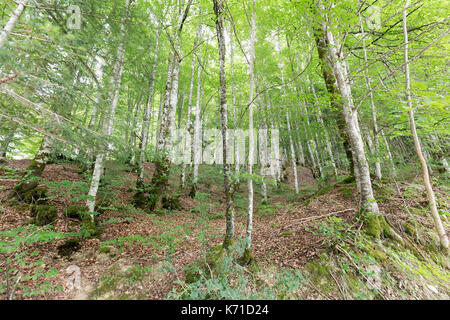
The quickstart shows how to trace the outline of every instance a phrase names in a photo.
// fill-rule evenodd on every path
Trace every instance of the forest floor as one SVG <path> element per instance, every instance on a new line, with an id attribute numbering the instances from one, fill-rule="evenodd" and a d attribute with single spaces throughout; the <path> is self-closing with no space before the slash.
<path id="1" fill-rule="evenodd" d="M 124 166 L 108 162 L 105 181 L 101 189 L 102 213 L 97 217 L 102 235 L 75 243 L 68 242 L 69 235 L 79 232 L 80 221 L 66 217 L 63 213 L 68 206 L 85 202 L 88 175 L 81 173 L 77 165 L 70 163 L 56 163 L 47 166 L 42 176 L 42 185 L 49 189 L 49 202 L 58 208 L 58 219 L 52 228 L 44 227 L 30 228 L 29 205 L 9 202 L 8 195 L 29 163 L 29 160 L 9 160 L 0 173 L 0 249 L 13 248 L 0 259 L 0 299 L 5 299 L 8 293 L 13 299 L 152 299 L 202 297 L 196 290 L 206 291 L 200 279 L 195 285 L 184 282 L 186 267 L 194 264 L 213 248 L 222 243 L 225 230 L 222 175 L 220 169 L 213 166 L 202 166 L 199 190 L 195 199 L 191 199 L 185 190 L 180 197 L 181 210 L 166 210 L 164 215 L 150 214 L 131 206 L 136 176 Z M 224 298 L 325 299 L 450 299 L 450 276 L 448 258 L 440 253 L 431 219 L 427 212 L 427 201 L 418 175 L 410 174 L 400 183 L 387 181 L 374 184 L 379 205 L 389 222 L 408 244 L 399 244 L 388 237 L 380 240 L 372 239 L 365 234 L 355 217 L 357 205 L 355 185 L 329 180 L 324 188 L 320 187 L 309 169 L 299 167 L 300 193 L 296 195 L 293 189 L 292 173 L 288 173 L 287 182 L 277 187 L 269 186 L 269 203 L 262 203 L 259 183 L 255 184 L 256 195 L 253 234 L 253 251 L 257 267 L 242 267 L 238 279 L 228 279 L 230 287 L 223 290 L 229 293 L 210 293 L 209 297 Z M 247 201 L 247 185 L 242 182 L 236 196 L 236 231 L 238 240 L 245 235 Z M 448 206 L 448 180 L 444 180 L 436 189 L 444 224 L 449 232 Z M 37 235 L 52 230 L 65 239 L 30 241 Z M 179 175 L 176 171 L 172 174 L 170 194 L 178 193 Z M 79 270 L 80 287 L 72 288 L 74 270 Z M 146 180 L 147 184 L 153 172 L 153 164 L 146 163 Z M 264 291 L 266 296 L 257 294 Z"/>

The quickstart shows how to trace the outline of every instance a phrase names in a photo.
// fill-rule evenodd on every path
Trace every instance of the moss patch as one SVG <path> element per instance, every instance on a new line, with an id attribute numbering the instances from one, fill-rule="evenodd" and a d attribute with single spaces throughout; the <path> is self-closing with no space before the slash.
<path id="1" fill-rule="evenodd" d="M 90 237 L 97 237 L 100 235 L 100 231 L 95 218 L 95 215 L 93 219 L 91 215 L 87 214 L 83 216 L 82 222 L 80 230 L 83 235 L 84 236 L 89 238 Z"/>
<path id="2" fill-rule="evenodd" d="M 342 188 L 338 190 L 341 195 L 344 199 L 348 199 L 352 197 L 354 192 L 353 189 L 349 188 Z"/>
<path id="3" fill-rule="evenodd" d="M 31 206 L 30 215 L 33 218 L 31 222 L 36 225 L 41 226 L 47 225 L 52 223 L 56 221 L 58 216 L 57 213 L 57 209 L 55 206 L 51 205 L 37 205 L 37 204 Z"/>
<path id="4" fill-rule="evenodd" d="M 88 208 L 86 206 L 82 206 L 73 205 L 69 206 L 64 210 L 64 215 L 69 218 L 77 219 L 82 220 L 82 218 L 84 215 L 84 213 L 88 212 Z"/>
<path id="5" fill-rule="evenodd" d="M 38 187 L 24 193 L 22 197 L 22 201 L 26 203 L 33 204 L 43 204 L 46 202 L 48 190 L 44 188 Z"/>

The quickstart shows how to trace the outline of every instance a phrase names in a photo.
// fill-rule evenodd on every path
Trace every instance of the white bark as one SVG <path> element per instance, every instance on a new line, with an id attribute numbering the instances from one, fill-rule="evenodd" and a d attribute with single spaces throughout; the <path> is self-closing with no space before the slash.
<path id="1" fill-rule="evenodd" d="M 191 141 L 189 139 L 192 133 L 192 105 L 194 86 L 195 76 L 196 54 L 196 48 L 192 53 L 191 71 L 191 75 L 189 91 L 188 97 L 187 116 L 185 133 L 184 146 L 184 153 L 186 154 L 190 146 Z M 189 159 L 185 159 L 182 166 L 181 187 L 183 188 L 185 184 L 186 178 L 186 160 L 190 161 L 190 156 Z M 196 47 L 201 38 L 201 23 L 197 27 L 196 38 L 194 43 L 194 47 Z M 197 96 L 199 96 L 201 92 L 197 91 Z M 200 70 L 200 63 L 198 67 Z M 201 9 L 199 13 L 201 15 Z"/>
<path id="2" fill-rule="evenodd" d="M 354 104 L 350 84 L 348 81 L 348 74 L 344 63 L 344 59 L 342 49 L 339 53 L 337 48 L 341 48 L 340 44 L 335 41 L 334 35 L 328 26 L 324 25 L 324 31 L 328 40 L 331 63 L 337 82 L 340 94 L 343 101 L 344 115 L 346 123 L 346 128 L 350 139 L 351 147 L 355 163 L 355 176 L 360 194 L 361 209 L 362 209 L 374 215 L 380 215 L 378 205 L 374 198 L 372 186 L 370 178 L 370 173 L 368 164 L 364 149 L 363 141 L 359 130 L 357 110 L 354 110 Z"/>
<path id="3" fill-rule="evenodd" d="M 253 172 L 254 146 L 253 117 L 253 111 L 254 89 L 255 78 L 254 73 L 255 55 L 256 21 L 256 0 L 253 0 L 253 4 L 251 22 L 250 50 L 249 59 L 250 88 L 249 97 L 249 143 L 248 166 L 248 174 L 252 176 Z M 250 250 L 251 246 L 252 239 L 253 221 L 253 203 L 254 199 L 253 184 L 253 179 L 250 177 L 248 181 L 248 201 L 249 199 L 248 210 L 247 225 L 245 246 L 246 250 Z"/>
<path id="4" fill-rule="evenodd" d="M 422 173 L 430 207 L 431 213 L 437 233 L 438 233 L 441 245 L 448 253 L 449 247 L 449 242 L 437 209 L 435 196 L 429 174 L 426 161 L 423 155 L 420 141 L 417 133 L 414 116 L 414 111 L 412 101 L 410 78 L 409 55 L 408 51 L 409 49 L 409 44 L 407 26 L 407 10 L 411 1 L 406 0 L 403 12 L 403 22 L 404 48 L 405 79 L 405 90 L 406 100 L 409 111 L 409 117 L 411 129 L 411 133 L 414 141 L 415 150 L 422 167 Z"/>
<path id="5" fill-rule="evenodd" d="M 198 182 L 198 173 L 199 165 L 201 161 L 201 141 L 202 131 L 201 108 L 201 100 L 202 80 L 201 82 L 202 74 L 202 69 L 200 65 L 201 53 L 201 47 L 199 48 L 198 57 L 199 61 L 197 75 L 197 90 L 196 103 L 194 111 L 194 125 L 192 146 L 193 166 L 193 183 L 195 186 Z"/>
<path id="6" fill-rule="evenodd" d="M 141 187 L 144 177 L 144 168 L 145 152 L 147 145 L 149 128 L 153 102 L 154 89 L 157 67 L 158 56 L 159 50 L 159 42 L 161 31 L 158 27 L 156 35 L 156 40 L 154 52 L 152 71 L 149 82 L 148 97 L 144 114 L 142 129 L 140 150 L 139 151 L 138 170 L 138 174 L 137 187 Z"/>
<path id="7" fill-rule="evenodd" d="M 18 22 L 25 8 L 29 1 L 30 0 L 18 0 L 17 3 L 18 3 L 9 20 L 8 21 L 0 34 L 0 47 L 3 47 L 6 43 L 8 39 L 9 34 L 10 34 Z"/>
<path id="8" fill-rule="evenodd" d="M 112 81 L 113 89 L 111 96 L 112 104 L 109 112 L 103 125 L 103 134 L 110 137 L 112 133 L 116 109 L 118 104 L 123 68 L 125 49 L 124 45 L 125 43 L 126 20 L 128 19 L 130 0 L 126 0 L 127 14 L 121 21 L 120 38 L 120 42 L 117 51 L 117 57 L 116 62 L 113 68 L 113 77 Z M 89 197 L 86 202 L 89 212 L 93 213 L 95 210 L 95 203 L 100 180 L 103 170 L 104 161 L 107 153 L 110 148 L 109 143 L 107 150 L 98 154 L 96 159 L 93 173 L 89 191 L 88 193 Z M 92 220 L 94 220 L 94 216 L 92 214 Z"/>
<path id="9" fill-rule="evenodd" d="M 295 191 L 297 195 L 299 192 L 298 180 L 298 176 L 296 164 L 296 159 L 295 150 L 292 137 L 290 122 L 289 112 L 286 108 L 286 118 L 288 131 L 290 148 L 291 154 L 291 159 L 294 176 L 294 181 Z"/>
<path id="10" fill-rule="evenodd" d="M 379 146 L 378 127 L 377 122 L 376 107 L 374 102 L 373 91 L 371 88 L 371 83 L 369 74 L 368 69 L 365 69 L 363 73 L 367 90 L 369 91 L 369 94 L 371 106 L 373 127 L 374 139 L 374 148 L 370 151 L 376 156 L 375 165 L 375 173 L 377 181 L 382 179 L 381 166 L 379 155 Z M 362 22 L 361 13 L 359 13 L 359 18 L 361 31 L 362 43 L 364 58 L 365 66 L 368 66 L 368 62 L 367 53 L 365 42 L 365 34 L 364 27 Z M 370 133 L 368 138 L 370 141 Z"/>

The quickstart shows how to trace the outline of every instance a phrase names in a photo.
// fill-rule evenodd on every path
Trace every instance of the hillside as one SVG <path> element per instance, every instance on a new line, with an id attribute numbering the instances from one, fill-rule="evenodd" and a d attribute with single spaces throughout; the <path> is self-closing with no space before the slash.
<path id="1" fill-rule="evenodd" d="M 4 249 L 9 244 L 16 249 L 6 256 L 11 263 L 1 265 L 12 270 L 9 281 L 16 299 L 163 299 L 167 297 L 180 297 L 185 289 L 193 299 L 202 289 L 206 278 L 190 284 L 186 283 L 186 267 L 194 265 L 209 251 L 223 241 L 224 226 L 223 191 L 217 167 L 204 167 L 200 186 L 195 200 L 184 194 L 180 196 L 180 207 L 175 210 L 165 210 L 163 215 L 149 214 L 133 208 L 131 201 L 135 174 L 114 163 L 108 163 L 106 172 L 103 209 L 98 221 L 101 233 L 98 237 L 86 238 L 70 235 L 79 233 L 80 221 L 63 215 L 64 209 L 79 204 L 76 200 L 86 188 L 86 181 L 74 163 L 48 164 L 42 176 L 42 185 L 50 189 L 48 203 L 58 208 L 58 219 L 49 227 L 34 227 L 28 223 L 30 219 L 29 205 L 7 200 L 8 195 L 29 160 L 10 160 L 2 170 L 0 198 L 2 207 L 0 240 Z M 437 253 L 438 241 L 432 230 L 432 224 L 426 213 L 426 203 L 422 188 L 415 183 L 416 177 L 412 176 L 407 184 L 399 185 L 400 195 L 392 182 L 382 182 L 376 189 L 381 208 L 390 223 L 408 243 L 403 246 L 388 237 L 378 241 L 365 233 L 356 219 L 355 184 L 337 183 L 320 190 L 309 169 L 298 168 L 302 191 L 297 195 L 293 192 L 292 178 L 277 188 L 271 188 L 269 204 L 263 204 L 258 196 L 254 220 L 254 247 L 255 265 L 241 267 L 232 260 L 227 268 L 214 270 L 213 285 L 225 278 L 228 286 L 209 293 L 216 297 L 257 298 L 271 297 L 285 299 L 449 299 L 449 271 L 446 258 Z M 236 194 L 237 213 L 236 220 L 238 238 L 243 238 L 245 231 L 246 192 Z M 67 280 L 70 275 L 66 271 L 71 266 L 79 266 L 81 273 L 81 285 L 79 289 L 69 290 Z M 27 243 L 39 230 L 51 230 L 65 239 L 45 241 L 45 236 Z M 438 192 L 443 201 L 448 201 L 448 187 L 442 186 Z M 3 270 L 1 289 L 5 298 L 6 281 Z M 175 186 L 178 177 L 174 174 L 171 192 L 177 192 Z M 151 163 L 146 163 L 150 175 L 153 170 Z M 417 227 L 418 234 L 412 233 L 414 223 Z M 239 190 L 246 190 L 243 183 Z"/>

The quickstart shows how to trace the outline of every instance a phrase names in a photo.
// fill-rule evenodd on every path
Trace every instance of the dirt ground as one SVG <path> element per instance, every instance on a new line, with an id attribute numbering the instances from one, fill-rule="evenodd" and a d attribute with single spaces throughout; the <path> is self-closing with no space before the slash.
<path id="1" fill-rule="evenodd" d="M 120 181 L 113 187 L 114 195 L 111 202 L 118 210 L 107 210 L 99 216 L 99 223 L 103 226 L 100 238 L 89 239 L 82 242 L 80 247 L 68 256 L 61 256 L 58 249 L 67 240 L 60 240 L 23 246 L 27 252 L 37 252 L 35 256 L 27 255 L 23 258 L 27 262 L 14 272 L 22 276 L 35 274 L 38 267 L 44 273 L 55 269 L 58 273 L 48 280 L 55 287 L 60 285 L 64 290 L 50 290 L 43 295 L 30 297 L 34 299 L 88 299 L 104 274 L 114 267 L 124 270 L 136 265 L 153 266 L 155 270 L 163 268 L 167 260 L 174 269 L 170 272 L 154 272 L 152 277 L 141 283 L 144 290 L 137 296 L 142 299 L 163 299 L 176 285 L 176 281 L 184 279 L 184 267 L 198 259 L 205 250 L 204 244 L 217 245 L 222 242 L 225 229 L 222 186 L 215 183 L 222 178 L 203 179 L 198 192 L 208 194 L 206 210 L 216 218 L 207 220 L 207 224 L 199 223 L 199 203 L 188 196 L 187 191 L 180 198 L 182 209 L 162 216 L 151 215 L 139 210 L 120 210 L 120 208 L 130 208 L 133 193 L 131 189 L 135 183 L 135 174 L 111 166 L 112 176 Z M 313 193 L 317 185 L 309 169 L 298 167 L 301 190 L 300 195 L 294 195 L 292 173 L 288 173 L 288 181 L 285 187 L 289 192 L 270 192 L 270 205 L 262 205 L 259 193 L 255 202 L 253 242 L 254 255 L 257 261 L 267 261 L 281 267 L 298 268 L 316 257 L 323 246 L 323 237 L 313 234 L 310 230 L 317 222 L 331 215 L 340 217 L 351 224 L 357 208 L 354 187 L 345 186 L 349 194 L 344 197 L 339 187 L 305 205 L 304 199 Z M 29 209 L 25 206 L 10 206 L 8 199 L 9 193 L 30 160 L 10 160 L 6 166 L 17 170 L 15 178 L 3 177 L 0 181 L 0 201 L 4 211 L 0 215 L 0 230 L 4 231 L 26 225 L 29 220 Z M 59 217 L 53 229 L 62 232 L 78 232 L 78 222 L 63 215 L 63 209 L 75 202 L 69 191 L 59 190 L 59 196 L 49 201 L 58 208 Z M 46 167 L 42 177 L 44 181 L 58 182 L 65 181 L 87 181 L 77 172 L 78 166 L 70 164 L 51 164 Z M 68 291 L 69 266 L 77 266 L 81 274 L 81 289 Z M 236 221 L 237 237 L 244 237 L 246 218 L 245 207 L 237 211 Z M 124 241 L 118 245 L 118 239 L 125 239 L 130 237 L 152 239 L 153 245 L 141 245 Z M 25 287 L 34 288 L 40 279 L 28 279 L 19 281 Z M 395 204 L 380 204 L 383 210 L 391 214 L 396 212 Z M 146 180 L 147 184 L 153 170 L 152 164 L 146 163 Z M 19 299 L 28 299 L 21 294 L 25 291 L 17 286 L 15 297 Z M 245 199 L 247 186 L 243 183 L 240 187 L 240 198 Z M 124 291 L 125 295 L 136 296 L 136 292 Z M 174 186 L 179 179 L 176 175 L 171 182 Z M 100 252 L 103 247 L 108 247 L 109 252 Z"/>

